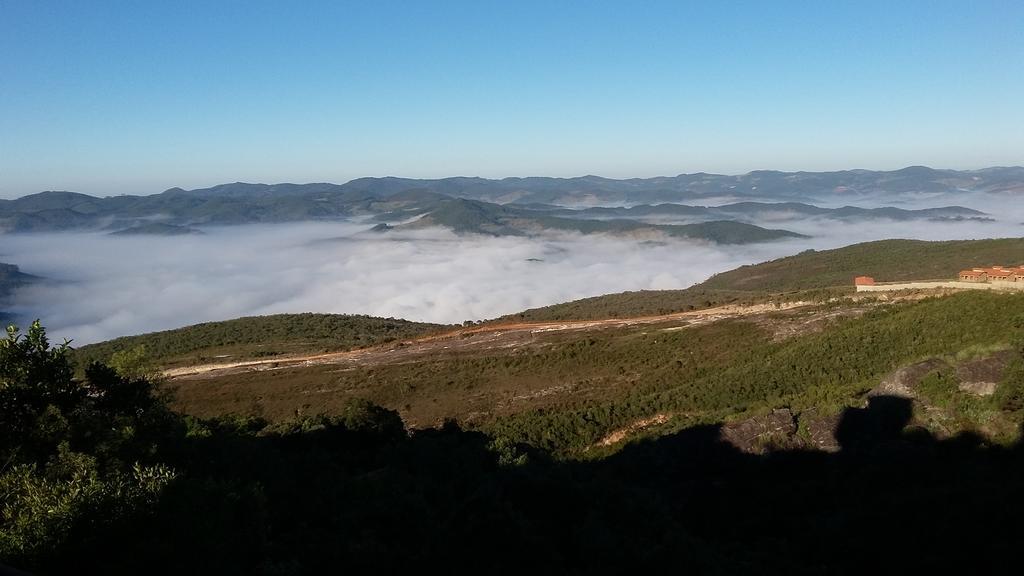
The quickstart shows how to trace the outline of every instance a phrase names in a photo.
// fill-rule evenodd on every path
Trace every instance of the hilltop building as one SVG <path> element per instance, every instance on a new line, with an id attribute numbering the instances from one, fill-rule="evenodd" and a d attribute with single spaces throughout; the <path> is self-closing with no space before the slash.
<path id="1" fill-rule="evenodd" d="M 943 280 L 907 280 L 892 282 L 876 282 L 871 276 L 858 276 L 854 278 L 854 284 L 857 292 L 875 292 L 942 288 L 957 289 L 1007 290 L 1024 291 L 1024 266 L 1008 267 L 998 265 L 989 267 L 981 267 L 962 270 L 958 273 L 957 279 Z"/>
<path id="2" fill-rule="evenodd" d="M 959 274 L 959 279 L 964 282 L 987 283 L 1001 283 L 1005 282 L 1024 283 L 1024 266 L 1007 268 L 1002 266 L 995 266 L 987 268 L 974 268 L 966 270 L 962 270 Z"/>

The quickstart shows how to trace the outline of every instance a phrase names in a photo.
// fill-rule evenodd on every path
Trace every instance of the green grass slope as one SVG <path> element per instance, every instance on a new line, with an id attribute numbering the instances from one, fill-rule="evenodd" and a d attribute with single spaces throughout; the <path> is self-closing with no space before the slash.
<path id="1" fill-rule="evenodd" d="M 953 279 L 961 269 L 977 266 L 990 266 L 994 264 L 1013 265 L 1024 264 L 1024 238 L 964 241 L 887 240 L 857 244 L 833 250 L 821 251 L 810 251 L 760 264 L 742 267 L 716 275 L 699 286 L 708 289 L 722 289 L 767 292 L 780 292 L 821 288 L 850 286 L 855 275 L 870 275 L 881 281 L 896 281 L 922 279 Z"/>
<path id="2" fill-rule="evenodd" d="M 881 281 L 894 281 L 924 279 L 953 279 L 960 269 L 976 266 L 1024 264 L 1024 238 L 953 241 L 887 240 L 857 244 L 833 250 L 817 251 L 809 250 L 796 255 L 758 264 L 745 266 L 713 276 L 704 282 L 683 290 L 625 292 L 594 297 L 524 311 L 503 318 L 534 321 L 582 320 L 663 314 L 730 303 L 749 303 L 761 301 L 770 296 L 784 299 L 839 294 L 851 291 L 853 278 L 859 275 L 870 275 Z"/>
<path id="3" fill-rule="evenodd" d="M 865 394 L 896 369 L 935 357 L 948 364 L 946 378 L 954 379 L 958 364 L 1015 347 L 1024 323 L 1024 295 L 975 291 L 922 300 L 864 307 L 859 315 L 831 315 L 855 304 L 847 302 L 811 311 L 766 314 L 757 318 L 729 320 L 683 329 L 655 325 L 539 336 L 534 344 L 514 347 L 500 346 L 468 352 L 449 350 L 383 363 L 311 366 L 296 370 L 228 374 L 211 381 L 176 381 L 177 408 L 200 417 L 255 414 L 274 420 L 287 420 L 295 414 L 336 414 L 355 397 L 400 411 L 407 423 L 419 427 L 435 426 L 450 417 L 484 432 L 562 455 L 591 456 L 600 439 L 635 422 L 661 415 L 663 425 L 650 429 L 650 434 L 721 422 L 786 407 L 807 421 L 862 403 Z M 1024 357 L 1019 358 L 991 396 L 977 397 L 958 390 L 954 384 L 943 392 L 951 416 L 936 428 L 945 434 L 982 429 L 986 435 L 1012 441 L 1024 408 L 1024 380 L 1018 376 Z M 788 338 L 775 338 L 776 329 L 797 328 Z M 815 329 L 807 329 L 806 319 L 816 316 L 823 322 Z"/>
<path id="4" fill-rule="evenodd" d="M 858 318 L 837 322 L 826 330 L 776 342 L 748 322 L 733 322 L 693 332 L 651 333 L 634 339 L 631 349 L 609 354 L 607 350 L 589 360 L 601 364 L 601 356 L 620 361 L 624 374 L 632 374 L 633 383 L 615 398 L 610 397 L 519 413 L 486 426 L 492 432 L 550 450 L 577 452 L 589 447 L 610 431 L 656 414 L 680 415 L 680 426 L 722 421 L 732 415 L 784 406 L 798 411 L 833 412 L 854 403 L 895 369 L 930 357 L 941 357 L 953 364 L 978 352 L 1012 347 L 1024 323 L 1024 295 L 970 292 L 946 297 L 882 307 Z M 1024 381 L 1014 375 L 1024 358 L 1019 358 L 994 395 L 983 398 L 953 392 L 970 410 L 960 422 L 946 423 L 947 431 L 972 430 L 1006 419 L 1002 428 L 1012 437 L 1021 421 Z M 1007 326 L 1006 330 L 993 330 L 992 326 Z"/>
<path id="5" fill-rule="evenodd" d="M 611 318 L 623 318 L 658 315 L 709 307 L 732 302 L 743 301 L 747 298 L 754 301 L 752 297 L 716 291 L 705 290 L 694 287 L 689 289 L 679 290 L 655 290 L 633 291 L 591 297 L 523 311 L 499 318 L 496 322 L 513 321 L 543 321 L 592 320 Z"/>
<path id="6" fill-rule="evenodd" d="M 305 313 L 247 317 L 225 321 L 204 323 L 172 330 L 118 338 L 110 341 L 84 346 L 75 350 L 76 360 L 83 366 L 94 360 L 107 362 L 114 354 L 130 352 L 144 346 L 144 358 L 155 366 L 165 368 L 176 365 L 220 359 L 225 361 L 269 357 L 285 354 L 336 351 L 357 348 L 397 339 L 412 337 L 443 328 L 441 325 L 357 315 L 341 315 Z"/>

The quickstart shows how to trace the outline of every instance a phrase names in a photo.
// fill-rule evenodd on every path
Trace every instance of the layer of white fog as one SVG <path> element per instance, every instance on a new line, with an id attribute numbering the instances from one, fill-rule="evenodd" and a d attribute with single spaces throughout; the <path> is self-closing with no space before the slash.
<path id="1" fill-rule="evenodd" d="M 985 203 L 959 203 L 991 212 L 997 222 L 909 222 L 877 221 L 846 224 L 830 220 L 775 221 L 764 224 L 812 235 L 810 239 L 737 246 L 681 241 L 649 243 L 595 236 L 564 236 L 540 239 L 457 236 L 443 230 L 379 234 L 365 233 L 371 223 L 314 223 L 205 229 L 206 235 L 180 237 L 119 237 L 96 233 L 3 236 L 0 260 L 20 265 L 23 271 L 56 280 L 15 293 L 12 311 L 26 318 L 40 317 L 54 339 L 71 338 L 79 345 L 114 337 L 242 316 L 290 312 L 352 313 L 446 323 L 491 318 L 521 310 L 589 296 L 629 290 L 685 288 L 720 271 L 796 253 L 809 248 L 826 249 L 862 241 L 888 238 L 959 239 L 1022 236 L 1024 211 L 989 197 Z"/>

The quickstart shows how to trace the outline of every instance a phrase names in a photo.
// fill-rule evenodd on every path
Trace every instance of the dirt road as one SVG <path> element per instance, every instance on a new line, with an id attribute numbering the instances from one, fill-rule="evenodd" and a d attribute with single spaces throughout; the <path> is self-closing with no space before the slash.
<path id="1" fill-rule="evenodd" d="M 763 304 L 744 306 L 730 305 L 700 310 L 661 315 L 622 319 L 552 322 L 529 322 L 494 324 L 455 329 L 447 332 L 350 351 L 235 362 L 203 364 L 166 370 L 163 375 L 171 379 L 189 379 L 210 378 L 227 373 L 282 369 L 325 364 L 376 364 L 408 361 L 434 353 L 507 348 L 514 348 L 534 340 L 537 335 L 570 331 L 584 331 L 645 325 L 666 324 L 661 330 L 677 330 L 727 319 L 809 306 L 806 301 L 780 304 Z"/>

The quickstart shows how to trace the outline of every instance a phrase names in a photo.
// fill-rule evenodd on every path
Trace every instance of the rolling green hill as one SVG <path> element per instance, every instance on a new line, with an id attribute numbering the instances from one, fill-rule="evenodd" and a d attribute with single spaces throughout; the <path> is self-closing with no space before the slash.
<path id="1" fill-rule="evenodd" d="M 822 294 L 841 294 L 852 290 L 852 279 L 859 275 L 870 275 L 881 281 L 952 279 L 961 269 L 995 264 L 1018 265 L 1024 263 L 1024 238 L 935 242 L 914 240 L 888 240 L 857 244 L 833 250 L 817 251 L 809 250 L 796 255 L 758 264 L 745 266 L 715 275 L 706 281 L 684 290 L 626 292 L 588 298 L 525 311 L 505 317 L 523 320 L 578 320 L 663 314 L 735 302 L 757 302 L 771 295 L 781 298 L 815 297 Z"/>
<path id="2" fill-rule="evenodd" d="M 714 276 L 699 286 L 708 289 L 724 289 L 763 292 L 783 292 L 821 288 L 850 286 L 855 275 L 873 276 L 880 281 L 895 281 L 921 279 L 953 279 L 961 269 L 977 266 L 990 266 L 994 264 L 1017 265 L 1024 263 L 1024 238 L 966 241 L 950 241 L 888 240 L 858 244 L 834 250 L 805 252 L 797 255 L 751 266 L 745 266 Z"/>
<path id="3" fill-rule="evenodd" d="M 838 405 L 852 404 L 896 368 L 931 357 L 942 357 L 953 366 L 945 366 L 946 375 L 954 373 L 957 362 L 994 350 L 1011 348 L 1021 336 L 1013 330 L 991 330 L 994 325 L 1024 326 L 1024 295 L 972 292 L 875 309 L 858 318 L 835 322 L 824 330 L 774 342 L 760 327 L 742 321 L 675 333 L 648 333 L 613 343 L 600 338 L 601 347 L 591 353 L 576 345 L 582 358 L 569 356 L 564 361 L 585 370 L 605 364 L 623 366 L 622 374 L 635 374 L 630 385 L 622 386 L 617 400 L 566 402 L 563 406 L 527 411 L 494 422 L 494 429 L 524 442 L 554 450 L 582 451 L 612 430 L 659 413 L 684 414 L 692 422 L 721 421 L 732 414 L 782 407 L 826 413 L 835 411 Z M 955 429 L 977 429 L 994 423 L 1007 395 L 1024 393 L 1024 381 L 1005 381 L 996 395 L 979 399 L 960 392 L 947 392 L 962 403 L 954 406 L 960 422 L 944 424 Z M 1016 438 L 1023 415 L 1014 403 L 1009 420 L 994 427 L 1009 439 Z M 1024 369 L 1024 356 L 1013 360 Z"/>
<path id="4" fill-rule="evenodd" d="M 936 432 L 983 428 L 992 437 L 1012 442 L 1022 419 L 1024 380 L 1010 382 L 1007 363 L 1024 362 L 1000 354 L 1016 345 L 1019 335 L 1014 329 L 992 330 L 993 326 L 1024 326 L 1024 295 L 976 292 L 895 304 L 857 304 L 848 302 L 787 312 L 768 312 L 683 328 L 679 322 L 586 331 L 540 333 L 527 342 L 486 344 L 463 349 L 451 344 L 400 357 L 402 346 L 374 361 L 301 367 L 268 372 L 239 372 L 216 376 L 212 380 L 176 381 L 178 409 L 198 416 L 245 415 L 254 410 L 273 421 L 290 419 L 296 412 L 334 414 L 356 397 L 396 410 L 413 426 L 430 427 L 452 417 L 466 426 L 564 456 L 592 455 L 597 443 L 612 432 L 661 414 L 667 418 L 642 434 L 659 434 L 686 426 L 720 422 L 783 407 L 805 416 L 805 424 L 856 404 L 887 375 L 908 364 L 937 359 L 923 374 L 934 371 L 954 387 L 940 391 L 921 388 L 920 393 L 950 412 L 947 418 L 933 422 Z M 999 384 L 993 395 L 980 397 L 956 389 L 961 367 L 980 357 L 998 363 L 991 379 Z M 462 335 L 463 343 L 491 336 Z"/>
<path id="5" fill-rule="evenodd" d="M 93 361 L 107 362 L 114 354 L 131 352 L 144 347 L 144 358 L 155 367 L 166 368 L 182 364 L 216 360 L 227 361 L 257 358 L 270 358 L 280 355 L 299 352 L 309 353 L 346 350 L 419 335 L 443 328 L 439 325 L 357 315 L 340 315 L 306 313 L 248 317 L 225 321 L 204 323 L 172 330 L 119 338 L 105 342 L 83 346 L 74 351 L 80 368 Z"/>
<path id="6" fill-rule="evenodd" d="M 653 290 L 633 291 L 597 296 L 528 310 L 498 318 L 497 322 L 510 320 L 539 321 L 593 320 L 608 318 L 623 318 L 659 315 L 710 307 L 730 303 L 757 302 L 763 297 L 752 295 L 723 291 L 706 290 L 694 288 L 679 290 Z"/>

